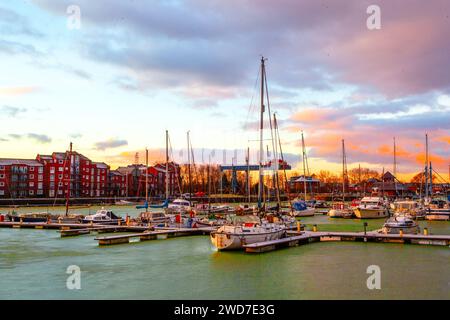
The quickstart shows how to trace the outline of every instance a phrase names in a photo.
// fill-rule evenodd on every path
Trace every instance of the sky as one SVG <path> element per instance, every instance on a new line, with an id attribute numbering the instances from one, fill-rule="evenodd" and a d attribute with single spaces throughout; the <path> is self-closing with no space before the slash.
<path id="1" fill-rule="evenodd" d="M 277 113 L 284 156 L 298 170 L 301 163 L 301 131 L 303 131 L 311 170 L 341 170 L 341 139 L 345 140 L 349 168 L 361 166 L 379 170 L 393 170 L 393 139 L 396 139 L 399 177 L 408 178 L 424 168 L 425 133 L 429 138 L 430 158 L 435 169 L 445 178 L 449 176 L 450 151 L 450 1 L 433 0 L 424 5 L 423 1 L 263 0 L 193 0 L 139 1 L 37 0 L 1 2 L 0 10 L 0 157 L 25 158 L 67 149 L 70 141 L 74 143 L 74 149 L 96 161 L 105 161 L 113 167 L 133 163 L 136 151 L 143 162 L 144 148 L 149 148 L 151 162 L 164 158 L 165 130 L 169 130 L 173 159 L 182 163 L 187 160 L 186 135 L 189 130 L 196 162 L 231 163 L 244 163 L 247 147 L 251 149 L 250 162 L 257 162 L 258 139 L 260 58 L 265 57 L 271 111 Z M 375 2 L 380 9 L 380 29 L 368 29 L 367 20 L 372 16 L 366 9 Z M 71 4 L 80 11 L 79 28 L 74 28 L 74 13 Z M 270 138 L 270 130 L 265 130 L 265 139 Z"/>

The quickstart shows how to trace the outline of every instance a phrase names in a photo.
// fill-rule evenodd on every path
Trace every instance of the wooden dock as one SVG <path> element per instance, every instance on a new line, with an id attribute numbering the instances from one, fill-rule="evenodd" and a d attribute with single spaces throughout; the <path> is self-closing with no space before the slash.
<path id="1" fill-rule="evenodd" d="M 144 241 L 162 239 L 177 237 L 189 236 L 198 235 L 205 235 L 210 233 L 217 228 L 206 227 L 204 228 L 155 228 L 155 231 L 148 231 L 137 233 L 99 237 L 95 238 L 100 246 L 119 244 L 130 243 L 130 240 L 134 238 L 139 238 L 140 241 Z"/>
<path id="2" fill-rule="evenodd" d="M 397 234 L 386 234 L 374 232 L 315 232 L 307 231 L 299 233 L 292 231 L 287 231 L 288 237 L 280 239 L 244 245 L 245 251 L 249 253 L 259 253 L 271 251 L 282 248 L 296 246 L 306 244 L 313 242 L 338 241 L 376 242 L 389 243 L 397 243 L 414 244 L 427 245 L 450 246 L 450 235 L 425 235 L 419 234 L 415 235 L 411 234 L 405 234 L 401 235 Z"/>

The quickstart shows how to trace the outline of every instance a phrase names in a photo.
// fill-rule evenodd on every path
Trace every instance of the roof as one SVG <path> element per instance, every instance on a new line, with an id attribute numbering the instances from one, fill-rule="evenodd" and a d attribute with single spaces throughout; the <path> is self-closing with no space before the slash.
<path id="1" fill-rule="evenodd" d="M 111 175 L 124 176 L 124 173 L 119 172 L 121 171 L 115 170 L 111 170 L 110 173 Z"/>
<path id="2" fill-rule="evenodd" d="M 303 176 L 299 176 L 297 177 L 292 177 L 290 181 L 293 182 L 315 182 L 319 183 L 321 181 L 317 179 L 312 177 L 306 176 L 306 178 Z"/>
<path id="3" fill-rule="evenodd" d="M 16 159 L 4 158 L 0 158 L 0 165 L 18 165 L 37 166 L 42 166 L 44 165 L 34 159 Z"/>
<path id="4" fill-rule="evenodd" d="M 106 169 L 108 168 L 108 165 L 106 163 L 102 162 L 92 162 L 93 165 L 96 165 L 97 168 Z"/>

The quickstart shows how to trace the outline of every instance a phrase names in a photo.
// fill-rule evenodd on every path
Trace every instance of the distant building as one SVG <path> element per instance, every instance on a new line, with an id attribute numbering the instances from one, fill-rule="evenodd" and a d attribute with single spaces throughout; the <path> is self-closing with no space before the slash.
<path id="1" fill-rule="evenodd" d="M 0 197 L 20 198 L 41 197 L 44 195 L 44 188 L 43 165 L 38 161 L 30 159 L 10 159 L 0 158 Z"/>
<path id="2" fill-rule="evenodd" d="M 381 180 L 373 179 L 376 181 L 370 181 L 371 187 L 372 187 L 372 191 L 376 191 L 387 196 L 393 197 L 397 195 L 408 192 L 408 187 L 404 184 L 400 182 L 388 171 L 381 177 Z"/>
<path id="3" fill-rule="evenodd" d="M 320 191 L 320 187 L 321 183 L 314 175 L 312 176 L 306 176 L 303 175 L 299 176 L 294 176 L 289 179 L 289 189 L 291 193 L 304 193 L 305 191 L 304 189 L 306 184 L 306 192 L 308 193 L 312 192 L 313 193 L 317 193 Z"/>

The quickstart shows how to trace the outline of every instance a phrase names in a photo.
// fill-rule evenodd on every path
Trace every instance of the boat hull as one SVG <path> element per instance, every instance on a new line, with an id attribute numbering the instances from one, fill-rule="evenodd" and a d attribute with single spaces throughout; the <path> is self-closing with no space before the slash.
<path id="1" fill-rule="evenodd" d="M 354 211 L 356 218 L 361 219 L 374 219 L 388 217 L 389 213 L 388 210 L 383 208 L 379 209 L 356 208 L 355 208 Z"/>
<path id="2" fill-rule="evenodd" d="M 417 234 L 420 232 L 420 228 L 418 226 L 402 227 L 394 227 L 384 226 L 382 229 L 382 233 L 389 234 L 399 234 L 401 229 L 404 234 Z"/>
<path id="3" fill-rule="evenodd" d="M 313 208 L 306 208 L 308 209 L 298 211 L 296 210 L 293 211 L 292 214 L 295 217 L 305 217 L 314 216 L 315 214 L 315 209 Z"/>
<path id="4" fill-rule="evenodd" d="M 236 250 L 243 249 L 243 246 L 259 242 L 274 240 L 282 238 L 286 234 L 285 230 L 278 230 L 274 231 L 265 233 L 253 234 L 243 234 L 245 233 L 235 234 L 223 233 L 215 232 L 211 233 L 210 238 L 212 243 L 219 251 L 228 250 Z"/>
<path id="5" fill-rule="evenodd" d="M 348 210 L 342 210 L 332 209 L 326 214 L 331 218 L 352 218 L 354 213 Z"/>

